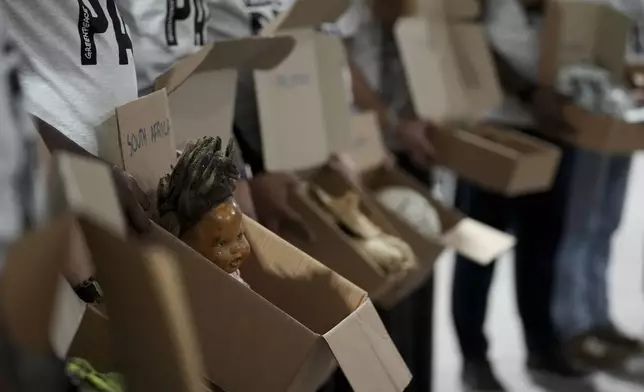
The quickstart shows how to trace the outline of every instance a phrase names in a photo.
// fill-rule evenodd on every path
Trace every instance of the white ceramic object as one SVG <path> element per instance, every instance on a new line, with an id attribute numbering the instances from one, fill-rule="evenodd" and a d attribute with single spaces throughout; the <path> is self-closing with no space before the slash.
<path id="1" fill-rule="evenodd" d="M 424 236 L 428 238 L 434 238 L 439 236 L 442 232 L 442 226 L 440 218 L 435 208 L 429 202 L 426 198 L 411 188 L 395 186 L 382 189 L 376 194 L 376 198 L 381 205 L 396 215 L 415 229 Z"/>

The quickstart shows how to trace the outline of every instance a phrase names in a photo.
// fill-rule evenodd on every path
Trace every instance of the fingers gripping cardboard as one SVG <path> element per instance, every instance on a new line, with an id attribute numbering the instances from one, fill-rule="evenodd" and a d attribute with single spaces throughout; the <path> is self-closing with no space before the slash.
<path id="1" fill-rule="evenodd" d="M 166 87 L 169 95 L 169 104 L 176 130 L 176 141 L 180 147 L 188 140 L 204 136 L 219 136 L 226 140 L 230 139 L 234 114 L 234 106 L 237 84 L 238 69 L 271 69 L 281 62 L 293 49 L 294 43 L 290 37 L 255 37 L 221 41 L 207 46 L 198 52 L 182 60 L 157 80 L 154 87 L 158 90 Z"/>

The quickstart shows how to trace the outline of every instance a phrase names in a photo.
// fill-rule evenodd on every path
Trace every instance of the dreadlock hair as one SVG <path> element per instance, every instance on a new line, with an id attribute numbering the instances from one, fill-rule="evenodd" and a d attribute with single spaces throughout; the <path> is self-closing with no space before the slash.
<path id="1" fill-rule="evenodd" d="M 182 235 L 201 220 L 203 216 L 216 206 L 232 197 L 240 174 L 233 157 L 234 147 L 231 138 L 225 151 L 221 150 L 223 140 L 219 137 L 202 137 L 195 142 L 189 141 L 170 174 L 165 175 L 159 182 L 157 193 L 157 202 L 160 221 L 160 225 L 165 229 L 176 236 Z"/>

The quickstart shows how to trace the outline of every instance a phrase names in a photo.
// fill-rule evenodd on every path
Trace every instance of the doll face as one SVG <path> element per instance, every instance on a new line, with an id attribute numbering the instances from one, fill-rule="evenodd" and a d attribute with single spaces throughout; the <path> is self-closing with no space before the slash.
<path id="1" fill-rule="evenodd" d="M 208 259 L 228 273 L 232 273 L 238 270 L 243 262 L 248 256 L 250 252 L 250 246 L 245 236 L 242 221 L 242 212 L 234 199 L 218 205 L 202 218 L 200 222 L 185 233 L 182 240 Z"/>

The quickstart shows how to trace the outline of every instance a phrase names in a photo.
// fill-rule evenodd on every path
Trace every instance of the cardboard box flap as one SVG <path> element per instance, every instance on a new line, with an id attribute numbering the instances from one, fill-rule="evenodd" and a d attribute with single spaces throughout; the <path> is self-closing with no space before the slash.
<path id="1" fill-rule="evenodd" d="M 296 0 L 288 9 L 283 12 L 268 25 L 259 33 L 263 36 L 271 36 L 277 32 L 292 29 L 311 27 L 316 27 L 322 23 L 333 22 L 336 20 L 349 8 L 350 0 L 326 0 L 322 1 L 314 0 Z"/>
<path id="2" fill-rule="evenodd" d="M 94 220 L 115 233 L 126 236 L 126 223 L 119 204 L 115 189 L 113 185 L 112 174 L 108 166 L 98 160 L 65 153 L 55 153 L 53 161 L 53 169 L 49 179 L 48 210 L 50 215 L 57 216 L 70 210 L 75 214 Z"/>
<path id="3" fill-rule="evenodd" d="M 176 161 L 176 146 L 165 88 L 122 105 L 115 110 L 115 119 L 108 122 L 117 125 L 110 127 L 103 126 L 101 130 L 101 156 L 113 164 L 124 169 L 136 179 L 139 186 L 146 192 L 155 192 L 160 178 L 171 170 Z"/>
<path id="4" fill-rule="evenodd" d="M 244 223 L 248 238 L 255 257 L 242 265 L 242 276 L 258 293 L 315 333 L 324 334 L 348 316 L 359 306 L 366 297 L 366 293 L 355 285 L 326 267 L 251 219 L 245 218 Z M 293 298 L 301 298 L 301 301 L 293 301 Z"/>
<path id="5" fill-rule="evenodd" d="M 49 354 L 52 348 L 50 341 L 49 329 L 53 319 L 55 299 L 59 281 L 59 273 L 67 257 L 66 245 L 69 241 L 71 222 L 70 218 L 61 218 L 42 228 L 27 234 L 15 242 L 8 250 L 0 279 L 0 320 L 11 341 L 19 346 L 36 353 Z"/>
<path id="6" fill-rule="evenodd" d="M 204 373 L 201 363 L 201 357 L 192 324 L 192 316 L 189 312 L 185 293 L 175 261 L 168 253 L 160 248 L 146 250 L 144 255 L 137 247 L 119 238 L 88 221 L 80 221 L 103 289 L 115 345 L 128 388 L 134 390 L 177 391 L 201 391 L 203 384 L 202 378 Z"/>
<path id="7" fill-rule="evenodd" d="M 515 237 L 472 219 L 464 217 L 455 227 L 443 236 L 443 242 L 448 246 L 458 251 L 458 253 L 475 261 L 481 264 L 488 264 L 513 248 L 516 242 Z"/>
<path id="8" fill-rule="evenodd" d="M 415 17 L 401 19 L 396 23 L 395 32 L 416 113 L 422 118 L 443 124 L 461 123 L 474 121 L 489 110 L 501 104 L 503 97 L 490 50 L 482 27 L 472 23 L 463 23 L 449 24 L 444 20 L 432 18 Z"/>
<path id="9" fill-rule="evenodd" d="M 155 86 L 156 91 L 165 87 L 170 95 L 178 88 L 194 73 L 217 71 L 228 69 L 271 69 L 278 65 L 293 49 L 294 41 L 289 37 L 249 37 L 222 41 L 206 46 L 198 52 L 182 60 L 171 69 L 157 79 Z"/>
<path id="10" fill-rule="evenodd" d="M 633 22 L 629 17 L 608 4 L 575 0 L 548 1 L 547 11 L 542 34 L 541 45 L 540 76 L 541 82 L 548 86 L 553 86 L 556 80 L 559 69 L 564 66 L 578 64 L 584 62 L 592 62 L 609 71 L 618 81 L 622 81 L 625 62 L 626 43 Z"/>
<path id="11" fill-rule="evenodd" d="M 469 122 L 475 121 L 490 110 L 500 106 L 503 101 L 503 94 L 493 58 L 483 25 L 463 23 L 450 25 L 450 31 L 451 47 L 454 52 L 465 94 L 469 102 L 465 120 Z"/>
<path id="12" fill-rule="evenodd" d="M 357 171 L 364 172 L 374 169 L 382 165 L 386 158 L 386 149 L 382 138 L 379 124 L 375 112 L 365 112 L 351 115 L 349 142 L 344 151 L 349 154 L 356 166 Z"/>
<path id="13" fill-rule="evenodd" d="M 324 336 L 351 386 L 356 391 L 369 391 L 396 392 L 403 391 L 411 380 L 412 375 L 391 340 L 371 301 L 366 300 L 356 312 L 346 319 L 337 327 Z"/>
<path id="14" fill-rule="evenodd" d="M 289 383 L 295 375 L 315 344 L 315 334 L 261 296 L 260 287 L 254 287 L 249 271 L 255 262 L 252 258 L 244 263 L 243 278 L 251 284 L 252 290 L 242 285 L 180 240 L 153 223 L 152 231 L 145 238 L 145 242 L 164 245 L 177 256 L 188 291 L 189 299 L 199 336 L 207 377 L 225 391 L 287 390 L 283 373 L 290 373 Z M 269 375 L 266 371 L 266 364 L 274 362 L 276 353 L 284 354 L 287 348 L 289 354 L 282 357 L 278 371 Z M 242 378 L 238 377 L 239 361 L 243 361 L 245 371 L 259 376 L 260 384 L 256 378 Z M 290 344 L 285 347 L 285 340 Z"/>

